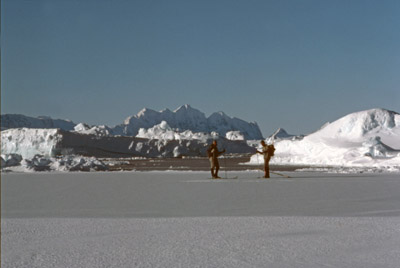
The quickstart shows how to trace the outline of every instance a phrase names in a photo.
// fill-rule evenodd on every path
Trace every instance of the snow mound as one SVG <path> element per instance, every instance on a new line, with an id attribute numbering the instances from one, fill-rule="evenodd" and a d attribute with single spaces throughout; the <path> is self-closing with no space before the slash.
<path id="1" fill-rule="evenodd" d="M 59 171 L 63 172 L 72 171 L 104 171 L 108 169 L 106 165 L 101 161 L 93 157 L 89 158 L 90 157 L 75 156 L 73 155 L 65 156 L 61 158 L 48 158 L 40 155 L 36 155 L 30 159 L 22 159 L 20 170 L 25 171 Z"/>
<path id="2" fill-rule="evenodd" d="M 51 170 L 62 171 L 103 171 L 108 170 L 108 167 L 102 161 L 97 159 L 94 157 L 87 157 L 68 155 L 70 156 L 64 156 L 63 158 L 59 158 L 55 159 L 53 157 L 50 167 Z"/>
<path id="3" fill-rule="evenodd" d="M 271 160 L 270 164 L 293 164 L 306 165 L 329 166 L 352 166 L 387 167 L 400 166 L 400 115 L 394 112 L 382 109 L 370 109 L 372 110 L 363 111 L 350 114 L 326 125 L 318 131 L 306 136 L 301 140 L 280 140 L 275 143 L 275 155 Z M 250 164 L 256 164 L 264 162 L 261 155 L 253 155 L 250 160 Z"/>
<path id="4" fill-rule="evenodd" d="M 227 132 L 225 137 L 229 140 L 245 140 L 245 138 L 243 134 L 239 131 L 231 131 Z"/>
<path id="5" fill-rule="evenodd" d="M 312 139 L 317 140 L 343 140 L 355 142 L 359 142 L 371 137 L 380 136 L 382 140 L 382 142 L 394 148 L 400 149 L 400 114 L 395 112 L 382 109 L 373 109 L 354 113 L 345 116 L 331 123 L 327 123 L 318 131 L 308 136 Z"/>
<path id="6" fill-rule="evenodd" d="M 112 135 L 113 131 L 110 127 L 103 125 L 90 127 L 90 126 L 84 123 L 79 123 L 74 127 L 74 131 L 78 133 L 85 134 L 100 136 L 107 136 Z"/>

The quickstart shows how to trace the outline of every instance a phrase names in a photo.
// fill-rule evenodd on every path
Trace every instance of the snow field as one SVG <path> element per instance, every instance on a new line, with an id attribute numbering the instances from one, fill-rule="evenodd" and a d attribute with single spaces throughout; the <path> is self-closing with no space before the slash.
<path id="1" fill-rule="evenodd" d="M 202 217 L 200 218 L 119 218 L 115 219 L 105 218 L 44 218 L 22 219 L 2 219 L 2 228 L 4 232 L 2 240 L 2 267 L 179 267 L 294 267 L 298 268 L 341 267 L 362 268 L 375 267 L 396 268 L 400 260 L 400 221 L 398 217 L 388 218 L 298 217 Z"/>
<path id="2" fill-rule="evenodd" d="M 316 172 L 291 172 L 291 180 L 274 175 L 272 179 L 257 179 L 257 172 L 229 172 L 229 176 L 240 176 L 234 180 L 208 180 L 209 172 L 136 172 L 48 173 L 12 173 L 2 174 L 2 259 L 2 267 L 267 267 L 364 267 L 398 267 L 400 259 L 400 178 L 395 174 L 324 174 Z"/>

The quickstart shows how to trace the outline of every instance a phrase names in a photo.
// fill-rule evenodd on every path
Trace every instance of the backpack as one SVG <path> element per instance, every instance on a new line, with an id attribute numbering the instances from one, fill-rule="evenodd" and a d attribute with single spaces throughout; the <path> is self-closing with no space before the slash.
<path id="1" fill-rule="evenodd" d="M 274 153 L 275 149 L 274 145 L 268 145 L 268 152 L 269 156 L 272 156 L 270 157 L 274 156 Z"/>
<path id="2" fill-rule="evenodd" d="M 211 146 L 213 145 L 209 146 L 207 150 L 207 154 L 208 158 L 212 157 L 212 155 L 211 151 L 213 147 Z"/>

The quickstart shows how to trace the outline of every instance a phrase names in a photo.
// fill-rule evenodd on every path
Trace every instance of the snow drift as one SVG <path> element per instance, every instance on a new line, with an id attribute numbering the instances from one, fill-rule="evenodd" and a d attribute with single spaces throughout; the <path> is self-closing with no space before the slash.
<path id="1" fill-rule="evenodd" d="M 93 157 L 86 157 L 70 155 L 57 158 L 49 158 L 37 155 L 30 159 L 26 159 L 22 160 L 20 170 L 23 171 L 104 171 L 109 168 L 101 161 Z"/>
<path id="2" fill-rule="evenodd" d="M 400 116 L 398 113 L 382 109 L 373 109 L 369 110 L 353 113 L 343 117 L 331 123 L 327 123 L 319 130 L 299 140 L 284 139 L 278 140 L 275 144 L 276 149 L 275 154 L 270 163 L 273 164 L 293 164 L 331 166 L 400 166 Z M 253 155 L 250 161 L 251 164 L 261 163 L 263 161 L 260 155 Z"/>

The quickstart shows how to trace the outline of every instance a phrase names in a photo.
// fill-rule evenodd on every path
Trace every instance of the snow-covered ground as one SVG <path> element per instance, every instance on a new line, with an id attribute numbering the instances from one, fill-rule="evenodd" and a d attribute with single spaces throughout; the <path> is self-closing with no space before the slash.
<path id="1" fill-rule="evenodd" d="M 329 174 L 317 172 L 290 172 L 290 179 L 275 175 L 270 179 L 257 179 L 258 172 L 228 172 L 228 178 L 238 175 L 238 179 L 210 180 L 208 172 L 154 172 L 35 173 L 3 173 L 1 185 L 2 207 L 2 255 L 1 261 L 2 267 L 308 267 L 397 267 L 400 262 L 400 176 L 391 173 L 355 174 Z"/>

